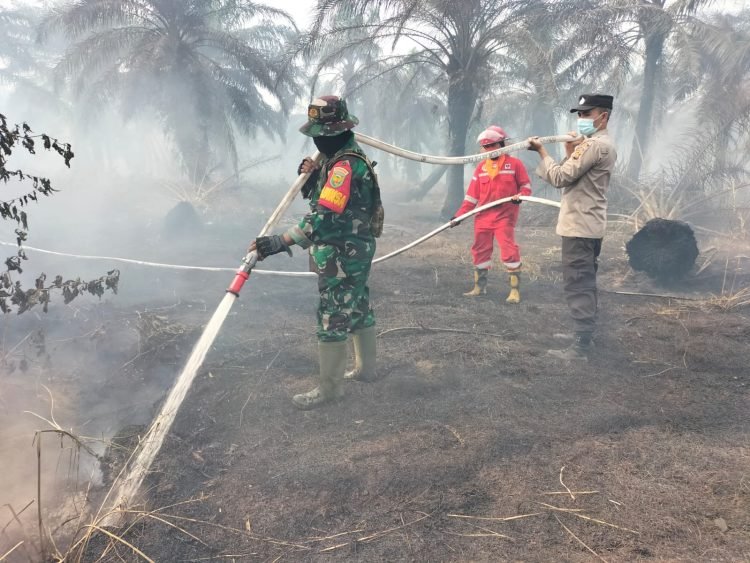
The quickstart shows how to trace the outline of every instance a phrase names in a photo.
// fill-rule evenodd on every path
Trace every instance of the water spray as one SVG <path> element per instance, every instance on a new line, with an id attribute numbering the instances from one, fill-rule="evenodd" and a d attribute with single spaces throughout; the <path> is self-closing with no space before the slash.
<path id="1" fill-rule="evenodd" d="M 102 521 L 104 525 L 117 525 L 124 515 L 123 511 L 132 505 L 138 491 L 176 417 L 177 412 L 228 314 L 257 261 L 257 253 L 251 250 L 243 259 L 225 295 L 206 326 L 198 342 L 193 349 L 187 362 L 148 431 L 121 471 L 103 502 L 102 507 L 106 506 L 111 493 L 116 492 L 110 507 L 110 512 Z M 310 177 L 310 173 L 301 173 L 291 186 L 261 230 L 258 236 L 263 236 L 271 231 L 294 200 L 303 186 Z M 317 150 L 311 158 L 317 164 L 323 156 Z"/>

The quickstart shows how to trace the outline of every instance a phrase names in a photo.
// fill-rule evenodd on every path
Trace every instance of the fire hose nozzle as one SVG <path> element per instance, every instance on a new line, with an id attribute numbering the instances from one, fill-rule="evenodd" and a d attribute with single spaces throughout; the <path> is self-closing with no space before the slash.
<path id="1" fill-rule="evenodd" d="M 248 272 L 253 269 L 256 265 L 258 260 L 258 255 L 256 250 L 253 250 L 246 255 L 243 259 L 241 268 L 246 267 Z"/>
<path id="2" fill-rule="evenodd" d="M 246 254 L 242 261 L 232 282 L 226 291 L 233 294 L 239 298 L 239 293 L 245 283 L 249 277 L 252 270 L 257 263 L 258 259 L 257 251 L 254 250 Z"/>

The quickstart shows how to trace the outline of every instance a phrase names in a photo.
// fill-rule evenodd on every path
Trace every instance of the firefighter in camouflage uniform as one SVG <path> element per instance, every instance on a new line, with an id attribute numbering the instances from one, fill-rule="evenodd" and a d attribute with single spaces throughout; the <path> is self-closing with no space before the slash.
<path id="1" fill-rule="evenodd" d="M 307 157 L 299 167 L 298 173 L 311 173 L 310 177 L 302 189 L 303 196 L 310 199 L 310 210 L 298 224 L 281 235 L 259 237 L 249 248 L 257 250 L 259 259 L 284 251 L 291 253 L 289 247 L 295 244 L 309 250 L 317 274 L 320 299 L 317 313 L 320 369 L 320 384 L 313 391 L 293 396 L 293 403 L 300 409 L 310 409 L 343 396 L 342 379 L 368 380 L 374 376 L 376 349 L 375 318 L 369 302 L 368 278 L 376 246 L 375 238 L 382 228 L 382 208 L 377 180 L 371 163 L 357 143 L 351 130 L 359 121 L 349 113 L 344 99 L 334 96 L 322 96 L 312 101 L 308 108 L 308 122 L 299 129 L 302 133 L 311 137 L 323 157 L 319 166 Z M 346 372 L 347 337 L 352 332 L 356 363 L 352 371 Z"/>

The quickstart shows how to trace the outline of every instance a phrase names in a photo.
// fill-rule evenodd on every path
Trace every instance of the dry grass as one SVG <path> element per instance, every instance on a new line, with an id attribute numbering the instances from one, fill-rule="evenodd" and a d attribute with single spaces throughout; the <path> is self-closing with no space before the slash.
<path id="1" fill-rule="evenodd" d="M 712 309 L 726 312 L 740 309 L 750 305 L 750 285 L 740 289 L 736 289 L 738 273 L 742 271 L 741 261 L 748 258 L 744 255 L 737 255 L 732 259 L 735 263 L 731 273 L 731 283 L 730 280 L 730 257 L 725 258 L 725 263 L 723 276 L 721 293 L 717 296 L 709 298 L 703 302 L 704 306 Z"/>
<path id="2" fill-rule="evenodd" d="M 675 303 L 671 302 L 667 304 L 660 304 L 651 306 L 652 314 L 656 316 L 665 317 L 676 319 L 680 319 L 691 311 L 691 307 L 688 305 L 681 302 Z"/>
<path id="3" fill-rule="evenodd" d="M 700 303 L 704 308 L 716 310 L 724 312 L 728 312 L 735 311 L 750 306 L 750 286 L 749 286 L 734 292 L 729 292 L 709 298 Z"/>
<path id="4" fill-rule="evenodd" d="M 485 522 L 486 526 L 515 523 L 519 521 L 538 517 L 545 518 L 552 516 L 566 533 L 587 551 L 602 561 L 607 561 L 585 542 L 571 529 L 573 522 L 576 518 L 583 520 L 597 526 L 602 526 L 638 536 L 640 532 L 585 514 L 595 509 L 596 503 L 589 503 L 587 508 L 579 506 L 563 507 L 531 499 L 526 499 L 526 503 L 532 503 L 542 509 L 534 512 L 509 516 L 484 516 L 448 513 L 447 516 L 481 531 L 480 533 L 474 532 L 464 532 L 460 530 L 446 530 L 445 533 L 453 535 L 468 537 L 495 537 L 514 541 L 514 537 L 489 528 L 472 524 L 472 520 Z M 563 482 L 563 473 L 565 466 L 560 469 L 559 481 L 564 490 L 538 493 L 542 495 L 561 495 L 568 498 L 572 502 L 580 501 L 580 495 L 587 499 L 586 495 L 599 495 L 599 492 L 590 490 L 574 492 Z M 567 525 L 562 521 L 561 517 L 571 518 Z M 521 529 L 516 526 L 515 530 L 519 533 Z"/>

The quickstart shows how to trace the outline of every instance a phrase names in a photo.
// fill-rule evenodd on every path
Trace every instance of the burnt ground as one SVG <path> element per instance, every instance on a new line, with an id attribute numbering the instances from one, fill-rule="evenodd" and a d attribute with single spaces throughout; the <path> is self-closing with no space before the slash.
<path id="1" fill-rule="evenodd" d="M 201 369 L 145 485 L 147 513 L 121 536 L 155 561 L 594 561 L 745 561 L 750 559 L 750 346 L 750 308 L 713 295 L 750 285 L 746 260 L 727 270 L 728 260 L 747 250 L 725 247 L 710 264 L 679 287 L 659 288 L 627 270 L 622 237 L 614 232 L 606 240 L 600 273 L 601 313 L 594 354 L 588 364 L 565 363 L 544 357 L 554 333 L 564 330 L 567 317 L 560 284 L 559 241 L 548 227 L 525 228 L 519 234 L 526 265 L 521 306 L 505 305 L 505 277 L 496 269 L 490 275 L 490 295 L 475 299 L 463 298 L 470 277 L 469 228 L 464 226 L 374 269 L 370 284 L 379 327 L 379 381 L 347 383 L 344 401 L 311 412 L 296 411 L 288 398 L 314 386 L 317 363 L 314 333 L 315 281 L 255 276 L 247 285 Z M 134 357 L 134 341 L 124 345 L 99 393 L 134 393 L 156 378 L 163 388 L 209 317 L 213 305 L 207 296 L 202 304 L 189 300 L 151 304 L 160 320 L 142 335 L 157 344 L 140 341 L 140 351 L 154 349 L 123 368 L 123 359 Z M 399 246 L 432 227 L 426 224 L 387 233 L 378 254 Z M 110 544 L 103 561 L 137 560 L 123 543 Z M 125 455 L 110 451 L 106 460 L 105 483 Z M 101 537 L 90 544 L 86 560 L 98 561 L 106 543 Z M 112 309 L 104 321 L 114 334 L 126 312 Z M 127 427 L 123 444 L 131 447 L 140 428 Z M 686 299 L 621 294 L 616 291 L 677 295 Z M 218 304 L 224 278 L 212 277 Z M 264 267 L 282 266 L 282 258 Z"/>

